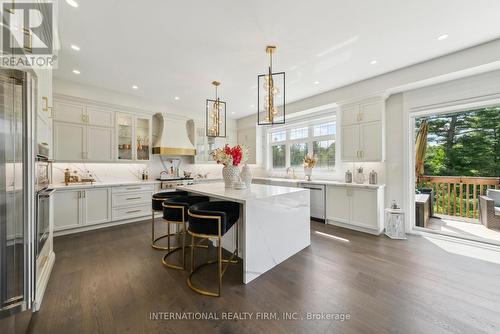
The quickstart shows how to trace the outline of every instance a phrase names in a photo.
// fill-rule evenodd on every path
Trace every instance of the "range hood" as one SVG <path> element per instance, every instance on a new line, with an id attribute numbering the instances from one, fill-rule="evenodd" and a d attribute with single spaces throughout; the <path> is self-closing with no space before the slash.
<path id="1" fill-rule="evenodd" d="M 152 138 L 153 144 L 152 153 L 155 154 L 169 156 L 193 156 L 197 153 L 194 147 L 194 121 L 177 116 L 158 113 L 153 115 L 152 124 Z"/>

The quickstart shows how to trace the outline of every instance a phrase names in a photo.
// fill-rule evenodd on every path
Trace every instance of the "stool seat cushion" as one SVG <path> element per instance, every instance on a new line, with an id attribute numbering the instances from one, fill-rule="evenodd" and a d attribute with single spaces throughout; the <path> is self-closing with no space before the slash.
<path id="1" fill-rule="evenodd" d="M 163 203 L 163 218 L 170 221 L 188 221 L 188 210 L 192 205 L 197 203 L 209 201 L 209 198 L 206 196 L 177 196 L 166 200 Z M 184 207 L 184 218 L 182 215 L 182 209 L 177 207 Z M 173 208 L 168 206 L 175 206 L 178 208 Z"/>
<path id="2" fill-rule="evenodd" d="M 196 217 L 192 215 L 201 216 L 220 217 L 221 221 L 221 228 L 220 235 L 223 235 L 238 221 L 240 213 L 240 206 L 238 203 L 227 201 L 214 201 L 212 202 L 204 202 L 192 205 L 189 210 L 190 213 L 189 218 L 189 225 L 188 229 L 193 233 L 218 236 L 219 233 L 218 228 L 218 220 L 213 218 Z"/>
<path id="3" fill-rule="evenodd" d="M 170 198 L 178 196 L 185 196 L 189 194 L 185 191 L 162 191 L 164 192 L 159 192 L 152 195 L 152 209 L 156 211 L 160 211 L 163 209 L 162 204 L 164 200 Z"/>

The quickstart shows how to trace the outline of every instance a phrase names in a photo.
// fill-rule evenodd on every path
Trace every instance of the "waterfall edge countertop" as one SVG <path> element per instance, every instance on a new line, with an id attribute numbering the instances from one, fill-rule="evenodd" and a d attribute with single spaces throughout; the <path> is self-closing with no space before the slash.
<path id="1" fill-rule="evenodd" d="M 240 218 L 237 224 L 239 228 L 239 241 L 238 248 L 243 260 L 243 283 L 248 283 L 310 245 L 310 189 L 257 184 L 252 184 L 250 188 L 242 190 L 226 189 L 223 182 L 215 183 L 178 186 L 177 189 L 187 191 L 191 193 L 208 196 L 215 200 L 225 200 L 240 203 Z M 223 238 L 222 246 L 231 252 L 236 248 L 234 235 L 236 230 L 234 226 Z"/>

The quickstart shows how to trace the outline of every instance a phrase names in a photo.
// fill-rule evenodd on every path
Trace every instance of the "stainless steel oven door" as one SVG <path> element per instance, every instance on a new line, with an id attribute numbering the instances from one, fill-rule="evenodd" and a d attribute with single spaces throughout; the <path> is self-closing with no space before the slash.
<path id="1" fill-rule="evenodd" d="M 36 172 L 35 185 L 35 189 L 36 191 L 40 191 L 48 187 L 50 183 L 50 161 L 37 157 L 37 159 L 35 163 Z"/>
<path id="2" fill-rule="evenodd" d="M 38 257 L 46 242 L 49 236 L 50 230 L 50 225 L 51 199 L 54 189 L 46 189 L 37 193 L 37 205 L 36 210 L 37 214 L 36 229 L 36 257 Z"/>

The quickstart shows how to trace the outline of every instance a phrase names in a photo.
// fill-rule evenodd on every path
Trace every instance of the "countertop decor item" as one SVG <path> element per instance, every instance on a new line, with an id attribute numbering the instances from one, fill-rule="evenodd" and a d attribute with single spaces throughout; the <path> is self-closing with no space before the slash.
<path id="1" fill-rule="evenodd" d="M 345 174 L 345 182 L 348 183 L 352 183 L 353 179 L 352 172 L 349 170 L 347 170 Z"/>
<path id="2" fill-rule="evenodd" d="M 385 209 L 385 234 L 392 239 L 406 239 L 405 226 L 404 211 L 400 209 L 395 209 L 391 208 L 389 209 Z"/>
<path id="3" fill-rule="evenodd" d="M 221 101 L 218 95 L 218 87 L 221 83 L 217 81 L 213 81 L 212 84 L 215 88 L 215 99 L 206 99 L 206 133 L 207 137 L 217 137 L 226 138 L 226 102 Z"/>
<path id="4" fill-rule="evenodd" d="M 361 184 L 365 182 L 365 176 L 363 172 L 363 167 L 358 167 L 360 168 L 356 168 L 355 182 L 359 184 Z"/>
<path id="5" fill-rule="evenodd" d="M 258 94 L 257 111 L 258 121 L 257 125 L 264 125 L 285 124 L 285 72 L 273 72 L 272 65 L 272 57 L 276 50 L 276 46 L 266 46 L 266 53 L 269 54 L 269 66 L 266 74 L 258 75 L 258 86 L 257 90 Z"/>
<path id="6" fill-rule="evenodd" d="M 240 173 L 238 166 L 241 163 L 246 161 L 248 157 L 248 150 L 246 146 L 242 145 L 237 145 L 231 148 L 227 143 L 223 148 L 214 149 L 210 154 L 213 160 L 214 160 L 219 164 L 223 164 L 224 166 L 222 170 L 222 173 L 226 188 L 232 188 L 234 183 L 239 180 Z"/>
<path id="7" fill-rule="evenodd" d="M 252 181 L 252 177 L 253 177 L 249 166 L 245 163 L 240 174 L 240 177 L 243 182 L 244 182 L 247 188 L 251 186 Z"/>
<path id="8" fill-rule="evenodd" d="M 316 166 L 317 160 L 318 159 L 314 156 L 310 154 L 308 154 L 304 157 L 303 162 L 305 178 L 307 181 L 311 181 L 312 171 L 312 169 Z"/>
<path id="9" fill-rule="evenodd" d="M 373 169 L 369 174 L 369 184 L 377 184 L 378 180 L 378 178 L 377 171 L 376 173 Z"/>

